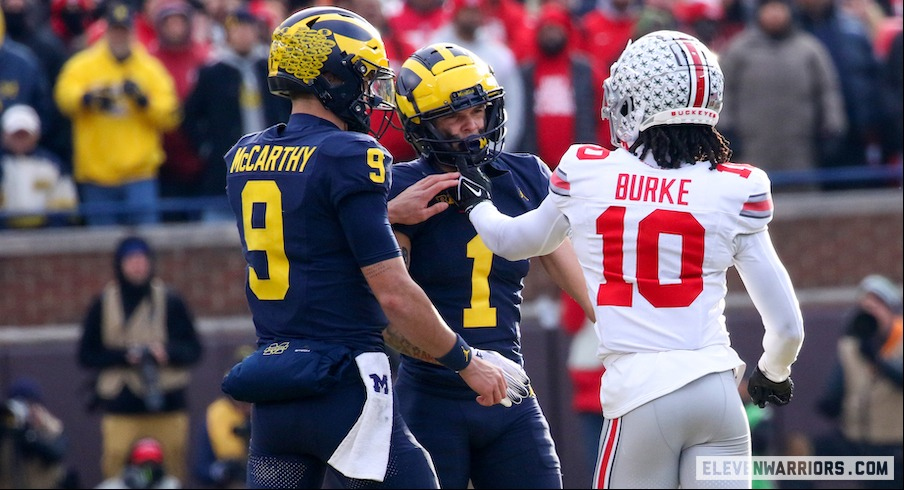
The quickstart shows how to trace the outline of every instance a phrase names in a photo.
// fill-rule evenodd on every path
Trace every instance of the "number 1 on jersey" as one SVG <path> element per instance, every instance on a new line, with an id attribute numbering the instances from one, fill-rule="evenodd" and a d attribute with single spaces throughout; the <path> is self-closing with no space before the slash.
<path id="1" fill-rule="evenodd" d="M 467 257 L 473 259 L 473 265 L 471 279 L 472 287 L 470 307 L 463 310 L 463 328 L 493 327 L 497 326 L 496 308 L 491 307 L 489 302 L 490 292 L 488 277 L 492 266 L 493 254 L 477 234 L 467 245 Z"/>

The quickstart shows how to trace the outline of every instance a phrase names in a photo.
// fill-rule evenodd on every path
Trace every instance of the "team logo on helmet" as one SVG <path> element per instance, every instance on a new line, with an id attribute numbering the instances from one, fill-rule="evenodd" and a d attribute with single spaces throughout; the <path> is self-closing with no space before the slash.
<path id="1" fill-rule="evenodd" d="M 301 24 L 293 33 L 289 27 L 281 27 L 274 32 L 271 46 L 270 65 L 270 74 L 274 76 L 280 68 L 287 73 L 294 76 L 307 84 L 311 83 L 313 79 L 321 74 L 324 65 L 336 44 L 331 38 L 332 32 L 327 29 L 312 30 Z"/>
<path id="2" fill-rule="evenodd" d="M 316 95 L 324 106 L 348 124 L 350 131 L 371 132 L 379 136 L 380 131 L 370 131 L 370 115 L 372 110 L 393 111 L 395 98 L 392 81 L 394 74 L 390 68 L 384 44 L 378 31 L 362 17 L 350 11 L 336 7 L 313 7 L 299 11 L 284 21 L 273 32 L 268 62 L 268 85 L 272 93 L 289 98 L 298 93 L 308 93 Z M 392 115 L 384 114 L 384 122 Z"/>

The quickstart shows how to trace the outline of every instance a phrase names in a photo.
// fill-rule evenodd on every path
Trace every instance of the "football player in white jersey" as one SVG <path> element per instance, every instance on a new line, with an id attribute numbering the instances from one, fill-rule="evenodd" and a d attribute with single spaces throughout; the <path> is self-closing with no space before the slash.
<path id="1" fill-rule="evenodd" d="M 500 213 L 487 197 L 493 192 L 481 171 L 463 172 L 461 190 L 475 189 L 468 199 L 469 216 L 488 248 L 510 261 L 547 254 L 569 234 L 582 266 L 590 296 L 595 299 L 599 355 L 606 368 L 600 393 L 605 420 L 593 485 L 597 488 L 660 488 L 751 487 L 749 475 L 733 481 L 696 479 L 696 458 L 723 456 L 750 457 L 749 426 L 736 386 L 746 366 L 731 346 L 725 323 L 726 270 L 735 266 L 764 322 L 763 354 L 754 367 L 747 388 L 756 404 L 786 405 L 792 397 L 791 364 L 796 360 L 804 337 L 802 315 L 789 275 L 774 249 L 767 228 L 773 214 L 770 179 L 760 168 L 730 162 L 729 144 L 715 128 L 722 102 L 724 79 L 714 55 L 694 37 L 676 31 L 656 31 L 627 46 L 605 82 L 603 118 L 609 119 L 615 151 L 591 144 L 573 144 L 551 176 L 549 197 L 536 209 L 513 219 Z"/>

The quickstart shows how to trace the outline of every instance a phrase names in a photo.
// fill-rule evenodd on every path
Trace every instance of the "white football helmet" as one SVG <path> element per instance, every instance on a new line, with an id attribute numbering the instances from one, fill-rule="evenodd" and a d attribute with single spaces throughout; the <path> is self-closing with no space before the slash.
<path id="1" fill-rule="evenodd" d="M 630 147 L 637 139 L 640 132 L 653 126 L 671 124 L 697 124 L 716 125 L 723 104 L 724 78 L 716 57 L 704 44 L 692 36 L 681 32 L 663 30 L 650 33 L 629 44 L 611 68 L 611 75 L 604 83 L 603 119 L 609 119 L 612 143 L 616 147 L 623 143 Z"/>

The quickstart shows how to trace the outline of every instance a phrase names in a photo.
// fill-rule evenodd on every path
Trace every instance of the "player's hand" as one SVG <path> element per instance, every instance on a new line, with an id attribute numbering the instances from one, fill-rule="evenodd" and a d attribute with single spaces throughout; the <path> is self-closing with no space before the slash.
<path id="1" fill-rule="evenodd" d="M 458 168 L 460 175 L 455 193 L 456 206 L 468 213 L 475 206 L 481 202 L 486 201 L 491 199 L 491 186 L 489 178 L 483 170 L 478 167 L 463 165 Z"/>
<path id="2" fill-rule="evenodd" d="M 509 408 L 513 404 L 520 404 L 524 398 L 529 397 L 531 393 L 530 380 L 523 368 L 518 364 L 495 351 L 489 350 L 475 349 L 473 355 L 501 368 L 504 374 L 506 382 L 506 396 L 500 403 Z"/>
<path id="3" fill-rule="evenodd" d="M 445 190 L 455 187 L 458 183 L 459 173 L 455 172 L 434 174 L 422 179 L 406 189 L 388 203 L 389 219 L 391 224 L 413 225 L 424 221 L 431 217 L 444 211 L 449 208 L 450 203 L 442 200 L 432 202 L 436 196 Z"/>
<path id="4" fill-rule="evenodd" d="M 137 84 L 137 83 L 130 79 L 126 79 L 123 83 L 122 87 L 123 93 L 132 98 L 139 107 L 146 107 L 148 104 L 148 100 L 142 89 Z"/>
<path id="5" fill-rule="evenodd" d="M 748 381 L 748 385 L 747 389 L 753 403 L 757 405 L 761 408 L 765 408 L 766 404 L 770 403 L 777 406 L 782 406 L 789 403 L 793 394 L 793 382 L 790 377 L 782 382 L 775 382 L 768 379 L 757 366 L 754 370 Z"/>
<path id="6" fill-rule="evenodd" d="M 478 393 L 476 400 L 480 405 L 489 407 L 498 403 L 503 403 L 503 399 L 506 397 L 507 387 L 506 378 L 501 368 L 481 358 L 472 355 L 472 359 L 466 368 L 458 372 L 458 373 L 470 388 Z"/>
<path id="7" fill-rule="evenodd" d="M 112 109 L 115 101 L 109 88 L 105 87 L 87 91 L 82 98 L 82 105 L 87 108 L 105 112 Z"/>

